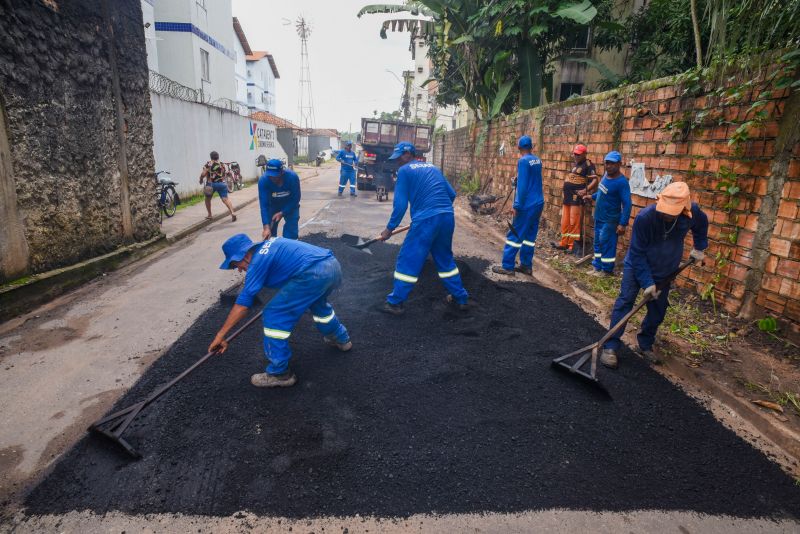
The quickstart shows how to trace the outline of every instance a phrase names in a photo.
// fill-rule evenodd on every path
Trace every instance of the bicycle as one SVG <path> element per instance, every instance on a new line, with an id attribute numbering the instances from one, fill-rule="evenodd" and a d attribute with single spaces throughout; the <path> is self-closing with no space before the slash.
<path id="1" fill-rule="evenodd" d="M 229 193 L 243 189 L 244 185 L 241 174 L 241 170 L 238 162 L 233 161 L 233 162 L 226 163 L 227 168 L 226 177 L 226 182 Z"/>
<path id="2" fill-rule="evenodd" d="M 180 200 L 175 188 L 176 183 L 170 179 L 161 177 L 160 174 L 171 174 L 167 171 L 159 171 L 155 173 L 155 178 L 157 189 L 155 193 L 159 212 L 160 222 L 163 222 L 163 216 L 172 217 L 176 212 Z"/>

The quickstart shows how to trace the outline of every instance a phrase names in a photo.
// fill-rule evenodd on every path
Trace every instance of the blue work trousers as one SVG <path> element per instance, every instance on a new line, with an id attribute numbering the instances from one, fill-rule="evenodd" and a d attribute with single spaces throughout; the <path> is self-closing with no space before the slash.
<path id="1" fill-rule="evenodd" d="M 283 237 L 289 239 L 298 239 L 299 235 L 299 212 L 291 217 L 282 217 L 283 225 Z M 273 237 L 277 237 L 280 222 L 272 225 Z M 275 213 L 270 213 L 270 220 L 273 215 Z"/>
<path id="2" fill-rule="evenodd" d="M 467 304 L 468 294 L 463 286 L 459 271 L 452 254 L 452 240 L 455 224 L 453 213 L 443 213 L 422 220 L 413 222 L 397 258 L 393 290 L 387 297 L 387 301 L 394 305 L 404 302 L 417 281 L 429 253 L 432 257 L 440 278 L 447 291 L 458 303 Z"/>
<path id="3" fill-rule="evenodd" d="M 294 327 L 306 310 L 310 310 L 317 329 L 325 336 L 334 338 L 340 343 L 345 343 L 350 339 L 346 329 L 339 320 L 328 300 L 330 293 L 340 285 L 342 276 L 340 264 L 333 256 L 313 264 L 289 280 L 270 301 L 264 310 L 263 318 L 264 334 L 264 348 L 266 357 L 269 362 L 265 372 L 274 375 L 283 373 L 287 370 L 291 352 L 288 341 Z"/>
<path id="4" fill-rule="evenodd" d="M 517 213 L 513 220 L 512 224 L 516 233 L 509 228 L 503 253 L 502 266 L 509 271 L 515 268 L 517 252 L 520 257 L 520 264 L 526 267 L 532 267 L 535 245 L 538 233 L 540 217 L 543 209 L 543 204 L 528 210 L 517 210 Z"/>
<path id="5" fill-rule="evenodd" d="M 646 304 L 647 313 L 641 325 L 641 329 L 637 336 L 639 348 L 643 350 L 648 350 L 652 349 L 655 339 L 657 329 L 663 321 L 668 307 L 669 284 L 666 284 L 657 299 Z M 638 294 L 641 288 L 636 279 L 633 269 L 624 268 L 619 296 L 616 300 L 612 311 L 611 322 L 612 326 L 621 320 L 633 307 Z M 608 349 L 618 350 L 621 345 L 621 338 L 627 325 L 623 325 L 603 346 Z"/>
<path id="6" fill-rule="evenodd" d="M 592 264 L 595 270 L 599 271 L 603 271 L 611 273 L 614 269 L 618 235 L 616 234 L 617 222 L 602 222 L 595 220 L 594 239 L 594 258 Z"/>
<path id="7" fill-rule="evenodd" d="M 350 193 L 352 196 L 356 196 L 356 173 L 352 171 L 341 171 L 338 192 L 341 194 L 349 180 L 350 186 Z"/>

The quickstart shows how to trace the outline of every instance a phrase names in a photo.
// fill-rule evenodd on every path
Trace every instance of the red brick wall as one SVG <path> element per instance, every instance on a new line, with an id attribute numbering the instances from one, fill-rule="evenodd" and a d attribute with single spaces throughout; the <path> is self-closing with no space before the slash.
<path id="1" fill-rule="evenodd" d="M 708 256 L 715 257 L 719 252 L 728 261 L 690 269 L 678 282 L 685 286 L 695 286 L 699 292 L 713 282 L 717 307 L 734 314 L 740 312 L 745 294 L 745 280 L 752 266 L 754 236 L 759 226 L 768 228 L 770 217 L 777 217 L 756 302 L 755 317 L 771 314 L 786 319 L 796 334 L 800 328 L 800 144 L 794 145 L 777 213 L 762 214 L 762 201 L 768 187 L 779 132 L 789 91 L 751 90 L 735 100 L 717 95 L 710 86 L 706 95 L 684 96 L 685 89 L 673 80 L 666 79 L 545 106 L 451 132 L 436 138 L 433 160 L 455 184 L 462 175 L 477 172 L 489 190 L 505 197 L 516 169 L 516 139 L 524 133 L 534 137 L 534 152 L 542 159 L 545 200 L 543 223 L 546 232 L 559 233 L 563 180 L 572 162 L 571 149 L 578 141 L 586 145 L 601 174 L 603 156 L 612 149 L 621 150 L 624 160 L 623 172 L 629 176 L 631 159 L 645 164 L 648 179 L 667 174 L 690 185 L 693 199 L 707 212 L 710 222 Z M 760 127 L 750 132 L 750 139 L 739 144 L 738 154 L 728 141 L 741 123 L 753 117 L 750 105 L 757 100 L 766 100 L 767 117 Z M 740 191 L 736 196 L 739 204 L 728 213 L 724 208 L 730 197 L 718 190 L 721 168 L 735 172 Z M 632 218 L 652 200 L 634 195 Z M 628 246 L 629 230 L 618 249 L 617 257 L 621 260 Z M 680 131 L 687 118 L 702 122 L 699 126 Z M 692 243 L 688 237 L 687 252 Z"/>

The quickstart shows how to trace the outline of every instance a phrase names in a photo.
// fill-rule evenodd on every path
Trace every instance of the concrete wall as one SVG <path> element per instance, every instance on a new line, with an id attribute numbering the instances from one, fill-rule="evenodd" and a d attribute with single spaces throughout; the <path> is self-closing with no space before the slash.
<path id="1" fill-rule="evenodd" d="M 785 319 L 796 333 L 800 333 L 800 144 L 800 92 L 772 89 L 761 71 L 723 74 L 699 88 L 683 86 L 674 79 L 663 79 L 538 108 L 448 133 L 436 139 L 433 159 L 455 183 L 459 176 L 478 174 L 484 182 L 492 179 L 491 191 L 504 197 L 512 188 L 510 181 L 516 170 L 515 140 L 524 133 L 535 138 L 534 152 L 542 158 L 545 199 L 544 229 L 554 234 L 559 231 L 563 181 L 571 164 L 571 148 L 578 142 L 588 145 L 590 158 L 598 163 L 611 148 L 621 150 L 629 177 L 631 160 L 644 164 L 649 182 L 666 175 L 689 184 L 693 198 L 707 213 L 711 222 L 708 266 L 692 268 L 678 281 L 699 291 L 712 286 L 718 307 L 747 318 L 771 315 Z M 749 129 L 749 138 L 736 147 L 728 143 L 742 123 L 755 117 L 751 105 L 757 101 L 764 101 L 765 120 Z M 729 98 L 714 92 L 719 87 L 738 85 L 751 82 L 751 88 Z M 724 179 L 733 179 L 738 190 L 734 207 L 720 187 Z M 634 194 L 632 218 L 654 199 Z M 620 244 L 617 257 L 622 259 L 627 249 L 630 230 Z M 500 145 L 505 144 L 505 155 L 500 154 Z"/>
<path id="2" fill-rule="evenodd" d="M 201 104 L 183 101 L 164 95 L 150 93 L 152 107 L 154 151 L 157 170 L 169 170 L 173 180 L 177 182 L 179 194 L 186 195 L 199 192 L 202 187 L 198 180 L 203 165 L 209 158 L 209 153 L 213 150 L 219 152 L 222 162 L 238 161 L 245 179 L 255 178 L 259 172 L 254 162 L 261 153 L 268 158 L 286 158 L 287 154 L 278 142 L 275 126 L 253 120 L 225 110 Z M 255 140 L 252 131 L 255 127 Z"/>
<path id="3" fill-rule="evenodd" d="M 87 0 L 80 2 L 0 2 L 0 100 L 5 108 L 4 125 L 8 149 L 2 148 L 3 217 L 15 217 L 27 244 L 27 256 L 14 261 L 16 268 L 0 271 L 0 282 L 21 274 L 59 267 L 110 251 L 127 242 L 147 239 L 158 234 L 158 219 L 153 194 L 152 130 L 149 110 L 147 61 L 140 3 Z"/>

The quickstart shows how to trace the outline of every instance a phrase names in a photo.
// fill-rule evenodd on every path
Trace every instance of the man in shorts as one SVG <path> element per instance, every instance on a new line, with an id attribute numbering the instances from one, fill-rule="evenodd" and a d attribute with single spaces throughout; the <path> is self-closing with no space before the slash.
<path id="1" fill-rule="evenodd" d="M 214 193 L 216 192 L 229 211 L 234 223 L 237 219 L 232 204 L 228 198 L 228 190 L 225 178 L 227 170 L 224 164 L 219 161 L 219 153 L 213 150 L 210 154 L 210 160 L 204 166 L 199 180 L 201 184 L 205 182 L 204 190 L 205 200 L 205 204 L 208 214 L 206 219 L 212 219 L 211 202 Z"/>

